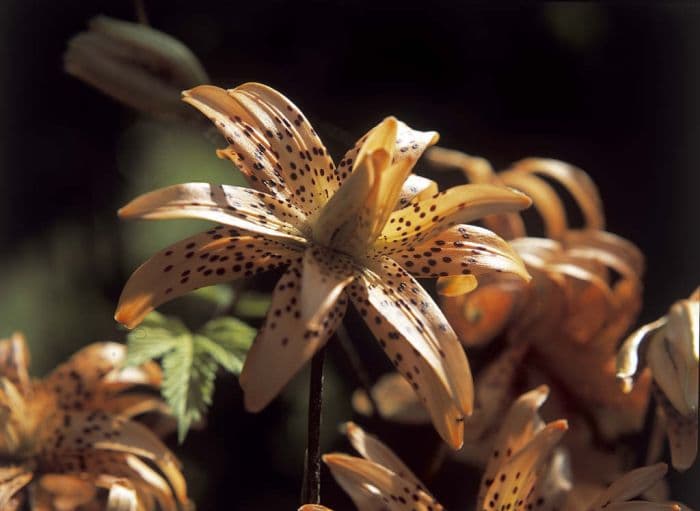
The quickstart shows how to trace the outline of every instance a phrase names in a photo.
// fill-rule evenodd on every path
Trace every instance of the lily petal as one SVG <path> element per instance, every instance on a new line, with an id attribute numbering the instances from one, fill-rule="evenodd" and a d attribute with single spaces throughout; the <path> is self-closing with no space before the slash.
<path id="1" fill-rule="evenodd" d="M 415 174 L 410 174 L 403 184 L 399 197 L 396 209 L 400 209 L 405 207 L 412 201 L 418 201 L 430 198 L 432 196 L 439 192 L 437 182 Z"/>
<path id="2" fill-rule="evenodd" d="M 499 173 L 499 178 L 504 185 L 514 188 L 528 195 L 533 200 L 533 205 L 540 215 L 544 224 L 546 237 L 554 239 L 558 239 L 563 235 L 567 228 L 567 219 L 565 209 L 563 203 L 553 188 L 543 180 L 533 175 L 506 171 Z"/>
<path id="3" fill-rule="evenodd" d="M 427 148 L 437 142 L 439 135 L 435 132 L 422 132 L 414 130 L 401 121 L 397 121 L 397 132 L 394 141 L 393 158 L 391 163 L 395 164 L 407 159 L 412 167 Z M 345 153 L 338 165 L 339 180 L 338 187 L 353 173 L 357 166 L 357 157 L 362 147 L 368 138 L 381 124 L 379 124 L 358 139 L 354 146 Z M 404 184 L 400 198 L 411 194 L 410 189 L 417 184 L 421 196 L 433 188 L 428 179 L 410 176 Z M 437 184 L 433 193 L 437 193 Z"/>
<path id="4" fill-rule="evenodd" d="M 220 156 L 232 160 L 248 178 L 251 185 L 262 191 L 267 191 L 276 197 L 289 200 L 307 215 L 323 206 L 333 193 L 332 183 L 338 179 L 334 164 L 325 147 L 308 121 L 294 104 L 274 89 L 258 83 L 247 83 L 233 89 L 226 90 L 211 86 L 200 86 L 183 93 L 183 100 L 198 109 L 214 123 L 224 136 L 229 144 L 227 148 L 219 152 Z"/>
<path id="5" fill-rule="evenodd" d="M 76 353 L 66 362 L 55 368 L 45 380 L 47 384 L 56 394 L 58 406 L 65 410 L 78 410 L 98 407 L 105 404 L 105 391 L 109 390 L 110 398 L 115 397 L 110 394 L 138 385 L 156 387 L 160 385 L 161 372 L 157 364 L 151 363 L 135 368 L 121 368 L 126 356 L 126 346 L 118 343 L 105 342 L 91 344 Z"/>
<path id="6" fill-rule="evenodd" d="M 105 511 L 137 511 L 138 503 L 136 491 L 131 487 L 123 482 L 116 482 L 110 487 Z"/>
<path id="7" fill-rule="evenodd" d="M 31 382 L 28 369 L 30 364 L 30 355 L 24 335 L 18 332 L 14 332 L 9 339 L 0 340 L 0 374 L 9 380 L 25 394 L 31 391 Z"/>
<path id="8" fill-rule="evenodd" d="M 373 400 L 377 406 L 379 415 L 386 420 L 409 424 L 424 424 L 430 422 L 430 418 L 425 408 L 419 400 L 410 382 L 403 376 L 396 372 L 391 372 L 382 376 L 371 389 Z M 360 414 L 368 416 L 375 412 L 372 403 L 363 389 L 357 389 L 353 394 L 352 399 L 353 409 Z"/>
<path id="9" fill-rule="evenodd" d="M 135 199 L 119 210 L 119 216 L 124 219 L 167 219 L 190 218 L 208 220 L 285 241 L 305 242 L 303 236 L 299 229 L 305 229 L 305 220 L 303 214 L 289 201 L 247 188 L 224 185 L 213 185 L 206 183 L 188 183 L 164 188 L 147 193 Z"/>
<path id="10" fill-rule="evenodd" d="M 605 228 L 605 222 L 601 198 L 596 186 L 586 172 L 562 161 L 552 159 L 536 158 L 528 158 L 518 162 L 513 165 L 511 172 L 530 174 L 540 174 L 554 179 L 568 190 L 575 199 L 583 214 L 587 228 L 595 230 L 601 230 Z"/>
<path id="11" fill-rule="evenodd" d="M 529 206 L 532 201 L 525 195 L 509 188 L 490 185 L 463 185 L 451 188 L 428 199 L 412 203 L 408 206 L 391 214 L 380 236 L 374 244 L 376 252 L 386 255 L 415 246 L 428 241 L 450 227 L 475 220 L 489 214 L 521 210 Z"/>
<path id="12" fill-rule="evenodd" d="M 672 465 L 676 470 L 685 471 L 693 465 L 697 456 L 698 446 L 698 417 L 697 412 L 686 416 L 680 414 L 666 396 L 654 386 L 654 391 L 655 399 L 658 404 L 657 410 L 663 419 L 666 425 L 666 432 L 670 449 Z"/>
<path id="13" fill-rule="evenodd" d="M 544 465 L 550 458 L 554 449 L 568 428 L 566 421 L 558 420 L 548 424 L 538 431 L 527 444 L 498 469 L 480 508 L 485 511 L 491 508 L 500 510 L 502 505 L 508 509 L 512 508 L 516 509 L 525 507 L 529 504 L 537 504 L 533 498 L 538 498 L 533 490 L 541 477 Z M 492 501 L 495 506 L 490 506 Z"/>
<path id="14" fill-rule="evenodd" d="M 479 440 L 505 413 L 511 401 L 511 391 L 521 363 L 528 350 L 528 344 L 520 343 L 505 349 L 498 357 L 479 373 L 476 379 L 475 392 L 476 409 L 472 416 L 465 419 L 465 438 L 467 442 Z"/>
<path id="15" fill-rule="evenodd" d="M 514 456 L 526 447 L 540 430 L 544 428 L 544 423 L 537 413 L 539 409 L 548 397 L 549 391 L 548 387 L 543 385 L 522 395 L 512 404 L 505 417 L 494 442 L 494 450 L 488 462 L 482 478 L 482 482 L 477 502 L 477 509 L 483 509 L 486 498 L 498 474 Z M 532 461 L 532 456 L 528 456 L 528 459 Z M 528 474 L 524 470 L 523 475 Z"/>
<path id="16" fill-rule="evenodd" d="M 347 299 L 341 291 L 351 278 L 354 270 L 350 265 L 330 267 L 331 259 L 318 257 L 313 254 L 315 247 L 308 249 L 303 258 L 299 257 L 289 267 L 275 288 L 267 317 L 247 355 L 239 380 L 244 392 L 246 410 L 257 412 L 264 408 L 299 370 L 328 340 L 342 320 L 347 306 Z M 320 293 L 313 286 L 325 279 L 323 285 L 329 294 Z M 315 296 L 304 298 L 309 292 Z"/>
<path id="17" fill-rule="evenodd" d="M 346 491 L 360 511 L 369 511 L 373 509 L 386 509 L 390 511 L 440 511 L 444 509 L 436 500 L 424 491 L 390 470 L 374 462 L 360 458 L 335 453 L 323 456 L 323 460 L 328 466 L 339 485 Z"/>
<path id="18" fill-rule="evenodd" d="M 137 326 L 149 312 L 164 303 L 198 288 L 249 276 L 289 264 L 299 253 L 300 247 L 260 236 L 243 233 L 235 229 L 226 229 L 221 226 L 185 239 L 159 252 L 139 267 L 132 275 L 123 289 L 114 319 L 130 328 Z"/>
<path id="19" fill-rule="evenodd" d="M 632 391 L 633 387 L 634 377 L 639 373 L 639 359 L 638 352 L 642 342 L 651 334 L 655 332 L 666 324 L 667 320 L 665 316 L 651 323 L 645 325 L 634 332 L 625 340 L 620 349 L 617 356 L 617 371 L 616 376 L 621 383 L 623 392 L 628 393 Z"/>
<path id="20" fill-rule="evenodd" d="M 650 488 L 665 476 L 667 472 L 667 467 L 665 463 L 660 463 L 635 469 L 625 474 L 609 486 L 599 497 L 591 507 L 594 509 L 607 507 L 608 503 L 623 502 L 640 495 Z"/>
<path id="21" fill-rule="evenodd" d="M 464 413 L 471 412 L 473 394 L 471 374 L 464 352 L 444 317 L 427 293 L 404 272 L 399 267 L 396 274 L 377 273 L 367 270 L 349 288 L 350 297 L 379 342 L 398 370 L 408 380 L 427 408 L 438 432 L 444 440 L 454 448 L 459 448 L 463 442 L 462 422 Z M 411 305 L 411 300 L 418 304 L 424 304 L 426 313 Z M 440 317 L 444 330 L 437 327 Z M 435 311 L 435 317 L 427 315 Z"/>
<path id="22" fill-rule="evenodd" d="M 32 480 L 33 476 L 32 472 L 20 466 L 6 466 L 0 468 L 0 509 L 6 509 L 13 497 Z"/>
<path id="23" fill-rule="evenodd" d="M 392 257 L 415 276 L 421 278 L 447 277 L 449 275 L 480 275 L 493 272 L 512 274 L 528 282 L 531 278 L 520 257 L 507 242 L 489 230 L 480 227 L 468 225 L 456 225 L 424 242 L 393 252 Z"/>
<path id="24" fill-rule="evenodd" d="M 426 491 L 425 486 L 417 477 L 392 450 L 376 437 L 367 433 L 353 422 L 349 422 L 344 425 L 345 433 L 353 447 L 366 459 L 374 462 L 387 468 L 416 486 Z"/>

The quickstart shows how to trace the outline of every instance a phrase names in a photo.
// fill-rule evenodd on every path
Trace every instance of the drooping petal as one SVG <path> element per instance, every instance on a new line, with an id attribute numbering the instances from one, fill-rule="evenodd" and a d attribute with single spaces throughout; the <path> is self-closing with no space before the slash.
<path id="1" fill-rule="evenodd" d="M 499 178 L 503 184 L 516 189 L 526 194 L 532 199 L 534 207 L 541 216 L 544 225 L 546 238 L 559 239 L 563 235 L 567 228 L 567 219 L 564 204 L 552 187 L 543 180 L 533 175 L 506 171 L 499 173 Z"/>
<path id="2" fill-rule="evenodd" d="M 230 145 L 218 155 L 232 160 L 248 178 L 249 182 L 259 190 L 268 192 L 276 197 L 289 200 L 306 214 L 312 213 L 325 204 L 333 192 L 332 183 L 336 181 L 335 167 L 325 147 L 310 124 L 296 106 L 279 92 L 259 83 L 246 83 L 234 89 L 226 90 L 211 86 L 200 86 L 183 93 L 183 100 L 198 109 L 212 121 L 224 136 Z"/>
<path id="3" fill-rule="evenodd" d="M 328 454 L 323 457 L 324 462 L 328 465 L 334 477 L 339 484 L 349 495 L 360 511 L 367 511 L 378 509 L 386 509 L 390 511 L 440 511 L 444 509 L 436 500 L 422 489 L 416 486 L 387 468 L 368 460 L 342 454 Z"/>
<path id="4" fill-rule="evenodd" d="M 288 264 L 299 254 L 300 247 L 279 241 L 220 226 L 185 239 L 159 252 L 143 264 L 133 273 L 122 292 L 115 316 L 116 320 L 130 328 L 137 326 L 149 312 L 164 303 L 198 288 L 250 276 Z"/>
<path id="5" fill-rule="evenodd" d="M 151 363 L 135 368 L 122 368 L 126 353 L 126 346 L 118 343 L 104 342 L 91 344 L 76 353 L 66 362 L 55 368 L 45 380 L 47 386 L 56 394 L 58 407 L 67 410 L 78 410 L 98 407 L 105 404 L 106 396 L 112 397 L 113 392 L 122 391 L 136 385 L 156 387 L 160 384 L 161 372 L 157 364 Z"/>
<path id="6" fill-rule="evenodd" d="M 521 210 L 531 205 L 531 200 L 525 195 L 509 188 L 491 185 L 461 185 L 437 194 L 431 198 L 412 203 L 408 206 L 391 214 L 381 234 L 374 244 L 375 250 L 382 254 L 389 254 L 415 246 L 440 234 L 445 230 L 460 223 L 467 223 L 489 214 Z"/>
<path id="7" fill-rule="evenodd" d="M 376 463 L 392 471 L 399 476 L 425 491 L 425 486 L 418 478 L 403 462 L 393 451 L 376 437 L 367 433 L 362 428 L 351 422 L 345 423 L 345 433 L 352 445 L 361 456 L 368 460 Z"/>
<path id="8" fill-rule="evenodd" d="M 315 504 L 305 504 L 298 509 L 298 511 L 332 511 L 331 509 L 321 505 Z"/>
<path id="9" fill-rule="evenodd" d="M 61 472 L 77 471 L 86 473 L 97 474 L 105 473 L 119 477 L 134 477 L 133 464 L 126 455 L 132 455 L 146 459 L 153 463 L 168 481 L 161 492 L 166 496 L 171 489 L 178 502 L 187 502 L 186 485 L 177 460 L 173 455 L 152 432 L 145 427 L 123 417 L 111 415 L 100 411 L 90 412 L 67 412 L 57 415 L 55 421 L 47 425 L 40 455 L 43 464 L 50 470 Z M 156 477 L 154 481 L 145 480 L 149 485 L 163 486 Z"/>
<path id="10" fill-rule="evenodd" d="M 303 257 L 299 257 L 292 263 L 275 288 L 268 314 L 247 356 L 240 378 L 240 383 L 244 392 L 246 409 L 255 412 L 264 408 L 299 370 L 327 341 L 342 320 L 347 306 L 347 298 L 342 292 L 356 270 L 348 260 L 336 253 L 336 260 L 323 253 L 323 249 L 314 246 L 307 249 Z"/>
<path id="11" fill-rule="evenodd" d="M 512 274 L 526 281 L 531 278 L 520 257 L 507 242 L 489 230 L 480 227 L 468 225 L 457 225 L 446 230 L 427 241 L 404 248 L 394 252 L 391 257 L 417 277 L 446 277 L 450 275 L 479 275 L 492 272 Z"/>
<path id="12" fill-rule="evenodd" d="M 400 373 L 407 378 L 429 411 L 438 432 L 454 449 L 462 445 L 462 426 L 463 414 L 471 412 L 473 397 L 472 380 L 466 356 L 449 324 L 427 293 L 404 271 L 394 263 L 386 263 L 391 270 L 376 268 L 379 273 L 368 270 L 349 287 L 350 297 L 377 339 Z"/>
<path id="13" fill-rule="evenodd" d="M 241 187 L 203 183 L 187 183 L 189 184 L 174 185 L 147 193 L 135 199 L 119 210 L 119 217 L 126 219 L 166 219 L 189 218 L 209 220 L 270 238 L 303 243 L 304 239 L 302 232 L 306 227 L 303 213 L 287 200 L 276 198 L 263 192 Z"/>
<path id="14" fill-rule="evenodd" d="M 639 359 L 638 352 L 641 344 L 647 336 L 655 332 L 666 324 L 667 320 L 664 316 L 653 322 L 646 324 L 631 334 L 623 343 L 618 353 L 616 366 L 617 370 L 616 376 L 621 383 L 623 392 L 628 393 L 632 391 L 633 387 L 634 379 L 639 373 Z"/>
<path id="15" fill-rule="evenodd" d="M 585 220 L 585 227 L 594 230 L 601 230 L 605 228 L 605 221 L 603 212 L 602 201 L 596 186 L 586 172 L 562 161 L 540 158 L 528 158 L 515 163 L 511 169 L 512 173 L 540 174 L 553 179 L 566 188 L 576 201 L 582 212 Z"/>

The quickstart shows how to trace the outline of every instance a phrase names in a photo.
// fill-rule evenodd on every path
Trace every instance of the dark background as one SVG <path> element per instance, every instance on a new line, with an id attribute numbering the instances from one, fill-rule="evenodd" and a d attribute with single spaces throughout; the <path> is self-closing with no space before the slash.
<path id="1" fill-rule="evenodd" d="M 426 2 L 415 8 L 404 2 L 246 2 L 147 0 L 146 5 L 151 25 L 182 40 L 199 56 L 215 84 L 228 87 L 252 80 L 271 84 L 296 101 L 336 155 L 384 116 L 392 113 L 417 129 L 439 129 L 442 145 L 486 157 L 499 169 L 525 156 L 554 157 L 577 165 L 592 174 L 605 203 L 609 230 L 636 242 L 648 258 L 643 322 L 659 317 L 675 299 L 687 296 L 700 281 L 698 221 L 698 74 L 700 7 L 696 2 L 557 3 L 545 4 Z M 53 1 L 3 0 L 0 10 L 0 279 L 0 336 L 20 328 L 29 334 L 39 374 L 89 340 L 124 338 L 110 317 L 122 284 L 139 259 L 123 247 L 135 236 L 118 224 L 114 211 L 148 181 L 144 166 L 133 163 L 151 147 L 149 135 L 166 137 L 163 161 L 168 161 L 167 137 L 199 137 L 183 128 L 147 122 L 61 71 L 65 42 L 98 13 L 133 21 L 134 9 L 129 1 Z M 221 379 L 207 430 L 191 433 L 183 452 L 200 509 L 295 509 L 303 440 L 288 430 L 303 426 L 303 407 L 282 400 L 258 416 L 244 415 L 235 379 Z M 451 508 L 472 506 L 461 494 L 479 476 L 449 463 L 429 487 Z M 696 507 L 700 504 L 692 473 L 673 477 L 677 497 Z M 169 178 L 167 164 L 158 170 L 161 184 L 203 179 L 196 165 L 187 175 Z M 325 473 L 323 487 L 327 505 L 345 502 Z M 336 421 L 350 417 L 343 407 L 324 423 L 331 439 Z M 230 178 L 225 163 L 211 172 L 223 183 Z M 410 444 L 411 434 L 402 429 L 392 445 Z M 352 390 L 352 382 L 337 382 L 339 396 Z M 305 381 L 295 381 L 303 403 Z M 429 443 L 416 451 L 425 455 L 434 447 Z"/>

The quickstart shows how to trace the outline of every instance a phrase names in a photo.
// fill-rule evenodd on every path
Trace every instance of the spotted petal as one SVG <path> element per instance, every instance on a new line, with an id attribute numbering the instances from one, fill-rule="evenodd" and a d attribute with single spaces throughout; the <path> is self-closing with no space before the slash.
<path id="1" fill-rule="evenodd" d="M 429 411 L 438 433 L 455 449 L 462 445 L 462 416 L 471 412 L 473 400 L 472 377 L 466 357 L 454 333 L 437 306 L 419 284 L 394 262 L 389 260 L 372 271 L 368 269 L 350 287 L 350 296 L 371 330 L 400 373 L 407 378 Z"/>
<path id="2" fill-rule="evenodd" d="M 543 502 L 536 499 L 543 499 L 536 494 L 534 490 L 541 477 L 547 477 L 546 464 L 550 459 L 554 449 L 567 429 L 567 423 L 563 420 L 558 420 L 550 423 L 540 429 L 524 447 L 505 463 L 497 471 L 489 488 L 480 509 L 484 511 L 491 509 L 507 509 L 517 511 L 528 509 Z"/>
<path id="3" fill-rule="evenodd" d="M 353 447 L 360 453 L 362 457 L 385 467 L 411 483 L 417 487 L 426 488 L 417 477 L 392 450 L 376 437 L 365 432 L 362 428 L 351 422 L 345 424 L 345 432 Z"/>
<path id="4" fill-rule="evenodd" d="M 288 264 L 298 255 L 300 247 L 279 241 L 220 226 L 185 239 L 159 252 L 139 267 L 130 278 L 122 292 L 115 316 L 116 320 L 130 328 L 137 326 L 150 311 L 164 303 L 199 288 L 250 276 Z"/>
<path id="5" fill-rule="evenodd" d="M 160 368 L 154 363 L 148 363 L 138 367 L 122 368 L 126 353 L 126 346 L 117 343 L 106 342 L 92 344 L 77 352 L 66 362 L 54 369 L 46 379 L 46 384 L 55 392 L 58 406 L 66 410 L 92 409 L 110 405 L 106 400 L 116 399 L 116 393 L 137 385 L 155 387 L 159 387 L 161 376 Z"/>
<path id="6" fill-rule="evenodd" d="M 405 162 L 412 166 L 420 158 L 426 149 L 437 141 L 437 132 L 422 132 L 414 130 L 401 121 L 397 121 L 397 130 L 394 143 L 392 164 Z M 419 176 L 409 176 L 409 178 L 405 181 L 396 207 L 402 207 L 407 204 L 401 204 L 402 200 L 407 199 L 411 196 L 423 199 L 425 195 L 430 196 L 437 192 L 437 184 Z M 362 147 L 372 132 L 382 124 L 374 127 L 359 139 L 352 148 L 348 150 L 340 161 L 337 170 L 338 178 L 336 186 L 340 187 L 345 181 L 357 168 L 357 157 Z"/>
<path id="7" fill-rule="evenodd" d="M 315 131 L 297 107 L 279 92 L 259 83 L 246 83 L 234 89 L 226 90 L 211 86 L 200 86 L 185 92 L 182 99 L 205 114 L 219 129 L 230 145 L 218 155 L 232 160 L 248 178 L 251 184 L 259 190 L 268 192 L 276 197 L 290 201 L 308 215 L 323 206 L 332 194 L 331 183 L 337 179 L 333 162 Z"/>
<path id="8" fill-rule="evenodd" d="M 412 173 L 406 180 L 402 187 L 396 209 L 400 209 L 406 207 L 410 202 L 427 199 L 439 192 L 437 182 Z"/>
<path id="9" fill-rule="evenodd" d="M 422 243 L 394 252 L 391 256 L 416 277 L 446 277 L 450 275 L 480 275 L 492 272 L 512 274 L 528 282 L 531 278 L 520 257 L 507 242 L 489 230 L 480 227 L 467 225 L 457 225 Z"/>
<path id="10" fill-rule="evenodd" d="M 331 200 L 314 223 L 315 237 L 322 243 L 347 250 L 349 248 L 361 253 L 376 239 L 399 200 L 403 185 L 410 173 L 418 157 L 426 147 L 438 139 L 435 132 L 420 132 L 412 130 L 392 117 L 386 119 L 371 131 L 357 154 L 352 173 Z M 401 136 L 411 136 L 408 147 L 397 146 Z"/>
<path id="11" fill-rule="evenodd" d="M 385 509 L 389 511 L 440 511 L 444 509 L 435 499 L 419 487 L 390 470 L 372 461 L 342 454 L 328 454 L 323 457 L 324 462 L 328 465 L 334 477 L 339 484 L 349 495 L 360 511 L 368 511 L 376 509 Z"/>
<path id="12" fill-rule="evenodd" d="M 391 254 L 426 242 L 451 227 L 461 223 L 467 223 L 489 214 L 521 210 L 531 205 L 531 200 L 523 194 L 509 188 L 491 185 L 463 185 L 451 188 L 430 198 L 409 204 L 406 208 L 393 212 L 389 218 L 374 246 L 377 252 L 383 254 Z"/>
<path id="13" fill-rule="evenodd" d="M 265 323 L 260 330 L 247 356 L 240 378 L 240 383 L 245 395 L 245 405 L 248 410 L 256 412 L 264 408 L 279 392 L 283 387 L 332 335 L 344 316 L 347 300 L 342 291 L 354 275 L 355 269 L 349 261 L 337 254 L 335 259 L 325 254 L 317 247 L 309 247 L 303 257 L 295 259 L 280 280 L 273 293 L 272 300 Z"/>
<path id="14" fill-rule="evenodd" d="M 66 412 L 57 417 L 53 427 L 47 428 L 42 458 L 52 470 L 65 471 L 78 470 L 90 473 L 101 473 L 97 467 L 103 462 L 117 470 L 129 472 L 120 453 L 134 455 L 151 461 L 165 476 L 179 502 L 187 502 L 185 482 L 176 459 L 152 432 L 139 424 L 124 418 L 97 411 L 91 412 Z M 96 464 L 92 470 L 88 470 L 88 464 Z M 101 451 L 115 452 L 114 457 Z M 120 476 L 124 474 L 117 473 L 112 475 Z"/>
<path id="15" fill-rule="evenodd" d="M 247 188 L 224 185 L 213 185 L 206 183 L 190 183 L 163 188 L 147 193 L 135 199 L 118 211 L 121 218 L 163 219 L 194 218 L 212 221 L 265 236 L 270 238 L 303 243 L 305 239 L 299 229 L 305 229 L 305 219 L 302 213 L 288 201 Z"/>

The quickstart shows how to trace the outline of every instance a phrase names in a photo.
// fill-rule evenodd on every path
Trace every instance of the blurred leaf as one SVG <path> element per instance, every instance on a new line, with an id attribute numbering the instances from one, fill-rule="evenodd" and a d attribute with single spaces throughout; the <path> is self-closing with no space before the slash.
<path id="1" fill-rule="evenodd" d="M 236 303 L 233 313 L 237 316 L 249 318 L 261 318 L 265 316 L 271 303 L 271 295 L 266 293 L 261 293 L 253 291 L 248 291 L 241 294 Z"/>
<path id="2" fill-rule="evenodd" d="M 245 356 L 257 332 L 244 322 L 232 317 L 222 317 L 210 321 L 197 333 L 193 334 L 179 319 L 153 312 L 147 316 L 141 325 L 127 335 L 128 346 L 127 364 L 136 365 L 161 357 L 164 376 L 161 392 L 177 420 L 179 442 L 183 441 L 191 425 L 201 419 L 212 401 L 216 372 L 219 365 L 236 375 L 240 374 Z"/>
<path id="3" fill-rule="evenodd" d="M 235 293 L 231 286 L 221 284 L 219 285 L 209 286 L 198 289 L 190 293 L 190 296 L 210 303 L 219 309 L 224 309 L 229 306 L 230 306 L 234 299 Z"/>

